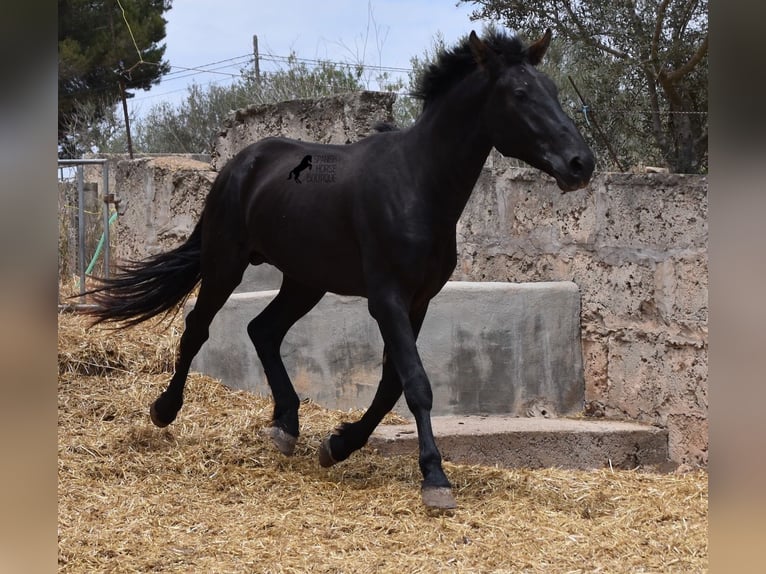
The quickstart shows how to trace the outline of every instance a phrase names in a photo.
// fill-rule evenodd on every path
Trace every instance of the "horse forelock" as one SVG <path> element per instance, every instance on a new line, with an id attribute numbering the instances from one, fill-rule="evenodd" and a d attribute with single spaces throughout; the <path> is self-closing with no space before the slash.
<path id="1" fill-rule="evenodd" d="M 445 92 L 452 86 L 464 78 L 476 69 L 478 65 L 473 55 L 469 42 L 469 36 L 465 35 L 456 46 L 439 52 L 434 62 L 428 65 L 418 81 L 416 90 L 411 94 L 417 98 L 423 100 L 425 106 Z M 497 54 L 505 65 L 511 65 L 519 63 L 524 60 L 526 47 L 519 37 L 515 34 L 509 35 L 493 27 L 484 31 L 482 40 L 491 50 Z"/>

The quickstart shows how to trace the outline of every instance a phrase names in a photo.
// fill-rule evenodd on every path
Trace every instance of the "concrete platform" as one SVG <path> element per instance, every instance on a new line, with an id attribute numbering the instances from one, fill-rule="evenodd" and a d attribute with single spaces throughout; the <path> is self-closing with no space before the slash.
<path id="1" fill-rule="evenodd" d="M 572 282 L 510 283 L 449 282 L 431 303 L 418 343 L 420 355 L 431 382 L 434 396 L 433 415 L 499 414 L 518 416 L 566 416 L 581 413 L 584 400 L 584 383 L 580 337 L 580 293 Z M 369 316 L 366 299 L 328 294 L 310 313 L 293 326 L 282 345 L 282 356 L 299 396 L 309 398 L 326 407 L 344 410 L 369 406 L 379 382 L 383 345 L 376 322 Z M 263 370 L 246 332 L 246 325 L 276 296 L 276 291 L 234 293 L 212 323 L 209 338 L 192 364 L 192 369 L 216 377 L 229 386 L 262 394 L 270 394 Z M 394 410 L 405 417 L 411 415 L 402 399 Z"/>
<path id="2" fill-rule="evenodd" d="M 501 416 L 439 416 L 431 418 L 437 444 L 445 460 L 463 464 L 473 464 L 511 468 L 538 468 L 555 467 L 573 469 L 595 469 L 609 467 L 622 469 L 649 468 L 660 471 L 670 471 L 673 466 L 669 461 L 667 431 L 655 427 L 627 422 L 596 420 L 536 418 L 517 418 Z M 368 446 L 387 456 L 405 455 L 417 456 L 417 435 L 414 423 L 405 425 L 380 425 L 368 441 Z"/>

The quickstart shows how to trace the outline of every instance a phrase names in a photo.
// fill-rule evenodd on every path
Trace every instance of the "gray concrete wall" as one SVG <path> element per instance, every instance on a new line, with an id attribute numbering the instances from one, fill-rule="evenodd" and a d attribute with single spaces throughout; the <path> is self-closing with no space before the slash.
<path id="1" fill-rule="evenodd" d="M 549 417 L 582 413 L 584 387 L 579 323 L 580 309 L 579 291 L 572 282 L 510 284 L 501 283 L 450 282 L 431 303 L 417 345 L 434 392 L 433 414 L 499 414 Z M 281 348 L 285 365 L 301 398 L 310 398 L 323 405 L 337 409 L 365 408 L 372 401 L 380 379 L 383 344 L 376 322 L 369 316 L 366 299 L 328 295 L 290 330 Z M 276 290 L 235 294 L 213 320 L 209 339 L 195 360 L 191 368 L 221 379 L 225 384 L 263 394 L 270 393 L 262 367 L 246 334 L 246 325 L 275 297 Z M 406 417 L 410 414 L 402 399 L 395 410 Z M 193 299 L 186 304 L 189 311 L 194 304 Z"/>
<path id="2" fill-rule="evenodd" d="M 707 371 L 708 338 L 707 181 L 705 177 L 658 174 L 597 174 L 587 189 L 563 195 L 548 176 L 531 169 L 512 167 L 509 161 L 492 154 L 461 219 L 458 230 L 459 262 L 453 280 L 516 282 L 565 280 L 576 282 L 582 293 L 582 344 L 585 374 L 586 414 L 653 423 L 668 428 L 672 459 L 679 463 L 707 464 Z M 119 194 L 128 201 L 125 214 L 118 222 L 117 256 L 138 255 L 170 246 L 190 231 L 215 173 L 204 163 L 178 167 L 156 158 L 118 163 Z M 266 108 L 255 108 L 237 115 L 216 148 L 217 163 L 253 139 L 280 134 L 334 142 L 363 137 L 375 121 L 390 118 L 389 99 L 377 99 L 375 106 L 337 98 L 314 106 L 320 116 L 310 118 L 311 103 L 276 105 L 272 121 Z M 248 277 L 245 289 L 277 287 L 279 274 L 261 271 Z M 369 113 L 373 106 L 375 116 L 353 120 L 355 110 Z"/>

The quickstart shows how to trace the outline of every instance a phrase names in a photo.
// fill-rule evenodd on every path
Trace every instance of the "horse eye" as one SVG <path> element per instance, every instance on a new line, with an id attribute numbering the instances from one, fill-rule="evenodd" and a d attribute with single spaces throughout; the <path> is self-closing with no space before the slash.
<path id="1" fill-rule="evenodd" d="M 527 99 L 527 93 L 525 90 L 521 89 L 515 89 L 514 92 L 515 99 L 519 101 L 523 101 Z"/>

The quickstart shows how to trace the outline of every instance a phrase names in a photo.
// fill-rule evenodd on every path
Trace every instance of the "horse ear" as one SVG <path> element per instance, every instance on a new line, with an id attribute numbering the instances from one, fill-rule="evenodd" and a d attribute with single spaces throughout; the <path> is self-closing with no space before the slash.
<path id="1" fill-rule="evenodd" d="M 476 35 L 475 31 L 471 31 L 469 38 L 469 45 L 474 59 L 481 69 L 488 73 L 491 78 L 496 78 L 499 68 L 499 63 L 497 54 L 490 48 Z"/>
<path id="2" fill-rule="evenodd" d="M 527 55 L 529 62 L 533 65 L 538 65 L 541 61 L 550 44 L 552 33 L 550 28 L 548 28 L 540 39 L 527 48 Z"/>

